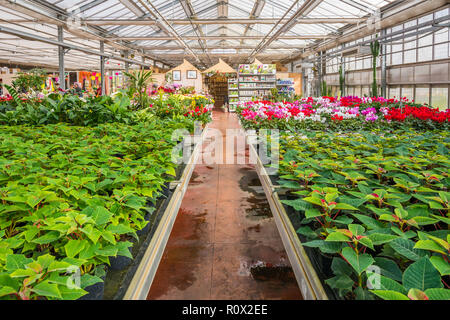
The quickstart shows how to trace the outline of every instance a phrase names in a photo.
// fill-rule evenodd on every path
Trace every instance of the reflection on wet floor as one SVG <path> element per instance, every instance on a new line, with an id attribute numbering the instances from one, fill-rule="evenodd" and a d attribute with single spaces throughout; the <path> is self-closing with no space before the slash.
<path id="1" fill-rule="evenodd" d="M 197 165 L 191 179 L 159 267 L 147 299 L 298 299 L 302 298 L 277 229 L 268 203 L 255 170 L 252 165 Z M 238 128 L 239 124 L 234 114 L 214 112 L 212 127 L 222 130 L 226 128 Z"/>

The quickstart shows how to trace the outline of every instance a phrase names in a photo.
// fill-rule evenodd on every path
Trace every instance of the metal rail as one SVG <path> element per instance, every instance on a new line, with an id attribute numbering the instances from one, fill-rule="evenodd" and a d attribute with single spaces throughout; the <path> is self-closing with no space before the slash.
<path id="1" fill-rule="evenodd" d="M 185 168 L 177 186 L 157 228 L 132 279 L 122 300 L 146 300 L 149 291 L 160 262 L 170 235 L 180 207 L 191 177 L 199 156 L 202 143 L 204 141 L 208 126 L 208 124 L 203 131 L 201 137 L 200 142 L 196 145 L 188 163 Z"/>
<path id="2" fill-rule="evenodd" d="M 306 253 L 286 212 L 272 183 L 262 162 L 258 156 L 257 152 L 251 143 L 249 146 L 250 155 L 253 159 L 257 159 L 255 167 L 263 187 L 276 223 L 277 227 L 300 289 L 305 300 L 328 300 L 327 295 L 318 276 L 313 267 L 309 258 Z"/>

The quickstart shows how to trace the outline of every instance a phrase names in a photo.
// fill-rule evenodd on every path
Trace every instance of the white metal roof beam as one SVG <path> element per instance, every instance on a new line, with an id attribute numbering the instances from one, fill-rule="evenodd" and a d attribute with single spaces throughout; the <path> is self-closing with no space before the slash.
<path id="1" fill-rule="evenodd" d="M 142 49 L 151 51 L 154 50 L 168 50 L 166 51 L 174 50 L 178 50 L 183 49 L 182 47 L 178 46 L 169 46 L 158 45 L 154 46 L 142 47 Z M 282 46 L 278 45 L 275 45 L 267 47 L 268 50 L 272 49 L 274 50 L 278 49 L 282 50 L 286 49 L 293 50 L 299 49 L 306 48 L 306 45 L 288 45 Z M 234 46 L 231 48 L 238 49 L 243 49 L 247 50 L 252 49 L 255 47 L 251 45 L 240 45 L 238 46 Z M 209 48 L 207 49 L 223 49 L 223 46 L 219 45 L 211 45 L 207 47 Z M 199 46 L 191 46 L 192 50 L 193 49 L 201 50 L 202 48 Z"/>
<path id="2" fill-rule="evenodd" d="M 228 18 L 228 0 L 217 0 L 218 4 L 219 4 L 217 7 L 217 17 L 220 19 L 224 19 L 224 20 Z M 221 32 L 220 34 L 225 37 L 226 35 L 227 37 L 227 29 L 225 25 L 226 24 L 221 24 Z M 221 43 L 224 43 L 225 39 L 221 39 Z"/>
<path id="3" fill-rule="evenodd" d="M 146 0 L 138 0 L 141 4 L 150 14 L 154 16 L 154 17 L 158 23 L 158 25 L 170 35 L 173 36 L 168 39 L 170 40 L 174 40 L 181 44 L 189 53 L 189 54 L 193 56 L 197 62 L 202 63 L 200 59 L 196 53 L 192 51 L 185 41 L 180 36 L 176 30 L 171 26 L 165 18 L 149 0 L 145 1 Z M 121 40 L 124 40 L 123 36 Z"/>
<path id="4" fill-rule="evenodd" d="M 43 42 L 57 46 L 61 46 L 65 48 L 80 51 L 85 53 L 99 56 L 103 56 L 107 58 L 131 63 L 146 66 L 149 64 L 145 64 L 139 61 L 118 57 L 110 54 L 105 53 L 101 53 L 97 51 L 70 44 L 71 43 L 64 42 L 39 36 L 35 34 L 28 33 L 10 28 L 2 26 L 0 26 L 0 33 L 4 33 L 8 34 L 13 35 L 26 40 Z"/>
<path id="5" fill-rule="evenodd" d="M 415 1 L 411 1 L 399 2 L 397 7 L 383 14 L 383 16 L 377 28 L 382 29 L 390 28 L 396 25 L 409 20 L 415 17 L 417 17 L 418 13 L 427 13 L 440 8 L 448 4 L 450 0 L 435 0 L 431 1 L 427 0 L 417 0 Z M 357 28 L 354 28 L 345 33 L 340 37 L 328 42 L 322 42 L 309 47 L 306 51 L 292 57 L 285 61 L 287 63 L 306 58 L 316 52 L 329 50 L 333 48 L 337 48 L 341 44 L 357 40 L 373 34 L 377 31 L 370 25 L 362 25 Z"/>
<path id="6" fill-rule="evenodd" d="M 158 24 L 155 20 L 144 19 L 142 16 L 137 19 L 90 19 L 82 20 L 83 23 L 94 26 L 112 26 L 116 25 L 121 26 L 149 26 Z M 261 24 L 274 24 L 280 20 L 272 18 L 244 19 L 240 19 L 230 18 L 228 19 L 198 19 L 192 20 L 192 24 L 200 25 L 219 24 L 254 24 L 252 25 Z M 296 20 L 296 24 L 357 24 L 366 21 L 366 18 L 339 18 L 318 17 L 314 18 L 300 18 Z M 2 21 L 13 23 L 52 23 L 50 22 L 38 19 L 29 20 L 23 19 L 6 19 Z M 168 22 L 173 25 L 190 25 L 191 21 L 186 19 L 167 19 Z M 109 34 L 119 31 L 119 30 L 113 30 L 106 32 Z M 284 24 L 289 20 L 285 19 L 280 22 Z M 145 15 L 146 17 L 151 15 Z"/>
<path id="7" fill-rule="evenodd" d="M 253 8 L 250 14 L 249 19 L 253 20 L 259 18 L 260 15 L 265 5 L 265 0 L 256 0 L 254 4 Z M 247 35 L 247 34 L 250 29 L 251 24 L 247 24 L 244 31 L 243 36 Z M 245 40 L 241 40 L 241 44 L 244 44 Z"/>
<path id="8" fill-rule="evenodd" d="M 42 7 L 25 0 L 0 0 L 0 5 L 13 10 L 27 15 L 33 18 L 47 20 L 46 23 L 64 26 L 65 28 L 72 29 L 68 31 L 74 34 L 80 39 L 92 39 L 105 41 L 109 41 L 97 32 L 95 32 L 85 26 L 84 28 L 72 28 L 70 21 L 66 21 L 66 17 L 58 16 L 61 10 L 57 7 L 51 8 L 45 7 L 45 9 Z M 107 44 L 113 47 L 121 49 L 133 49 L 126 45 L 115 42 L 107 42 Z M 160 60 L 150 56 L 149 58 L 156 60 Z M 100 2 L 96 2 L 97 6 Z M 89 3 L 93 5 L 93 2 Z"/>
<path id="9" fill-rule="evenodd" d="M 124 36 L 122 37 L 109 37 L 106 39 L 115 41 L 116 40 L 139 41 L 176 41 L 172 36 Z M 264 38 L 266 36 L 262 35 L 244 36 L 238 35 L 234 36 L 226 35 L 228 36 L 218 35 L 212 36 L 205 36 L 200 38 L 203 40 L 239 40 L 243 39 L 248 40 L 259 40 Z M 284 40 L 311 40 L 332 39 L 336 37 L 329 35 L 283 35 L 277 37 L 277 39 Z M 199 38 L 196 36 L 182 36 L 186 40 L 196 40 Z"/>
<path id="10" fill-rule="evenodd" d="M 283 18 L 285 18 L 298 2 L 296 0 L 280 20 L 271 30 L 267 35 L 253 51 L 249 56 L 249 60 L 253 58 L 257 54 L 274 41 L 278 39 L 281 39 L 281 35 L 285 33 L 291 29 L 295 24 L 296 19 L 300 17 L 305 17 L 317 7 L 324 0 L 306 0 L 291 16 L 285 24 L 283 24 L 272 36 L 271 34 L 275 29 Z"/>
<path id="11" fill-rule="evenodd" d="M 80 7 L 80 12 L 84 12 L 107 1 L 108 0 L 95 0 L 91 2 L 86 4 L 86 5 Z"/>
<path id="12" fill-rule="evenodd" d="M 180 0 L 180 4 L 181 4 L 186 15 L 191 25 L 194 32 L 198 37 L 198 42 L 204 53 L 207 53 L 207 48 L 206 40 L 203 40 L 200 38 L 205 36 L 203 32 L 202 27 L 199 25 L 194 25 L 192 22 L 193 19 L 197 19 L 197 14 L 196 16 L 195 11 L 190 1 L 191 0 Z M 211 59 L 210 59 L 209 55 L 207 55 L 209 62 L 212 63 Z"/>
<path id="13" fill-rule="evenodd" d="M 138 17 L 145 15 L 145 14 L 141 9 L 134 1 L 130 0 L 119 0 L 125 7 Z"/>

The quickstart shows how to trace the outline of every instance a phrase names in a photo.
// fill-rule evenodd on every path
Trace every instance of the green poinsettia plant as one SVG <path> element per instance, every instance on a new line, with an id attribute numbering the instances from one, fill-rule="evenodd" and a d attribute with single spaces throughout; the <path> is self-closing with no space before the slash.
<path id="1" fill-rule="evenodd" d="M 279 177 L 278 184 L 288 192 L 289 198 L 281 201 L 287 206 L 292 208 L 296 213 L 301 225 L 296 231 L 303 240 L 303 244 L 331 261 L 331 271 L 335 275 L 323 282 L 339 297 L 346 299 L 372 299 L 449 300 L 450 253 L 449 204 L 450 161 L 448 155 L 450 138 L 447 132 L 436 131 L 418 135 L 414 132 L 401 130 L 387 134 L 383 132 L 369 132 L 332 134 L 316 132 L 287 133 L 281 136 Z"/>

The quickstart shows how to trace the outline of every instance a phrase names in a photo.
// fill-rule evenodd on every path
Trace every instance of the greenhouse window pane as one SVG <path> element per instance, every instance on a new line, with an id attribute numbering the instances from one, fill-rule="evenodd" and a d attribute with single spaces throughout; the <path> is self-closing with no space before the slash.
<path id="1" fill-rule="evenodd" d="M 449 13 L 449 9 L 447 8 L 442 10 L 441 10 L 435 13 L 435 19 L 436 19 L 447 16 Z"/>
<path id="2" fill-rule="evenodd" d="M 403 50 L 403 45 L 401 44 L 397 45 L 393 45 L 392 48 L 392 52 L 398 52 Z"/>
<path id="3" fill-rule="evenodd" d="M 417 20 L 411 20 L 413 21 L 406 22 L 404 25 L 405 29 L 408 28 L 412 27 L 417 25 Z"/>
<path id="4" fill-rule="evenodd" d="M 431 46 L 429 47 L 419 48 L 418 51 L 418 62 L 428 61 L 433 59 L 432 54 L 433 51 Z"/>
<path id="5" fill-rule="evenodd" d="M 448 42 L 449 41 L 448 37 L 449 37 L 448 29 L 444 29 L 435 33 L 435 38 L 434 42 L 435 44 L 438 43 Z"/>
<path id="6" fill-rule="evenodd" d="M 433 43 L 433 36 L 432 34 L 427 36 L 419 38 L 419 42 L 418 43 L 419 47 L 423 47 L 425 46 L 432 45 Z"/>
<path id="7" fill-rule="evenodd" d="M 416 61 L 416 51 L 415 49 L 413 50 L 409 50 L 404 52 L 404 62 L 405 64 L 410 63 L 415 63 Z"/>
<path id="8" fill-rule="evenodd" d="M 356 70 L 361 70 L 363 67 L 363 60 L 357 60 L 356 65 Z"/>
<path id="9" fill-rule="evenodd" d="M 404 43 L 404 48 L 405 50 L 412 49 L 416 48 L 417 46 L 417 40 L 411 40 L 413 41 L 408 41 Z M 408 39 L 412 39 L 414 38 L 410 38 Z"/>
<path id="10" fill-rule="evenodd" d="M 414 88 L 412 87 L 408 87 L 404 86 L 403 88 L 402 86 L 401 96 L 406 98 L 411 101 L 414 100 Z"/>
<path id="11" fill-rule="evenodd" d="M 440 109 L 441 110 L 446 110 L 448 107 L 448 88 L 444 88 L 434 87 L 432 89 L 432 98 L 431 105 Z"/>
<path id="12" fill-rule="evenodd" d="M 427 15 L 418 19 L 418 23 L 420 24 L 434 20 L 433 19 L 433 14 L 428 14 L 430 15 Z"/>
<path id="13" fill-rule="evenodd" d="M 448 58 L 449 53 L 448 50 L 448 44 L 439 44 L 441 45 L 436 45 L 434 49 L 434 58 L 435 60 L 440 59 L 444 59 Z"/>
<path id="14" fill-rule="evenodd" d="M 369 96 L 370 94 L 370 87 L 367 86 L 363 86 L 362 89 L 362 96 Z"/>
<path id="15" fill-rule="evenodd" d="M 400 87 L 389 87 L 389 99 L 400 98 Z"/>
<path id="16" fill-rule="evenodd" d="M 392 65 L 396 65 L 404 63 L 403 62 L 402 52 L 400 52 L 392 54 Z"/>
<path id="17" fill-rule="evenodd" d="M 417 88 L 416 86 L 415 101 L 416 103 L 425 104 L 429 104 L 430 102 L 430 91 L 428 86 L 418 86 Z"/>
<path id="18" fill-rule="evenodd" d="M 392 51 L 392 46 L 390 45 L 386 45 L 386 53 L 391 53 Z"/>

